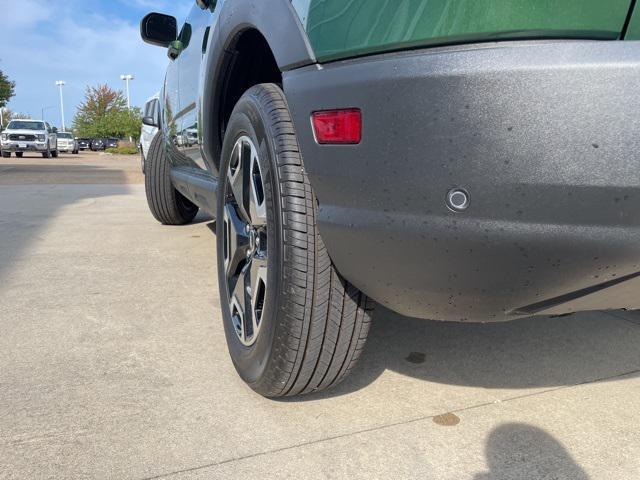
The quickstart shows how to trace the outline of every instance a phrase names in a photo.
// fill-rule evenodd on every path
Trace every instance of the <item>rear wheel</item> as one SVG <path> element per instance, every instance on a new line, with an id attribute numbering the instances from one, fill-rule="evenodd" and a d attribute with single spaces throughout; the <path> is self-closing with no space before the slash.
<path id="1" fill-rule="evenodd" d="M 11 156 L 11 152 L 2 152 L 2 157 L 5 158 L 10 158 Z"/>
<path id="2" fill-rule="evenodd" d="M 161 134 L 157 134 L 152 141 L 147 159 L 147 175 L 145 175 L 145 187 L 148 204 L 152 214 L 161 223 L 167 225 L 182 225 L 191 222 L 198 212 L 199 208 L 176 190 L 171 181 L 170 175 L 171 165 L 165 154 Z"/>
<path id="3" fill-rule="evenodd" d="M 17 158 L 22 158 L 23 156 L 23 152 L 16 152 L 15 154 Z"/>
<path id="4" fill-rule="evenodd" d="M 270 398 L 319 391 L 337 384 L 352 370 L 363 349 L 369 329 L 373 303 L 363 294 L 341 277 L 331 262 L 318 231 L 316 223 L 316 200 L 306 175 L 287 104 L 282 90 L 272 83 L 252 87 L 238 102 L 230 119 L 224 140 L 218 197 L 217 228 L 218 273 L 221 304 L 228 347 L 234 364 L 241 377 L 257 392 Z"/>
<path id="5" fill-rule="evenodd" d="M 55 150 L 51 152 L 52 156 L 52 157 L 57 158 L 59 155 L 58 150 Z"/>

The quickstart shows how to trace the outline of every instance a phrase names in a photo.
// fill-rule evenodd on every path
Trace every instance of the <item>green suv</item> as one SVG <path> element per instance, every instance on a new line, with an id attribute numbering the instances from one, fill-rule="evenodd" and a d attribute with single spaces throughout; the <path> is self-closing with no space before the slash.
<path id="1" fill-rule="evenodd" d="M 364 347 L 375 302 L 407 316 L 454 321 L 502 321 L 536 315 L 560 315 L 583 310 L 640 308 L 640 9 L 632 0 L 197 0 L 181 28 L 174 17 L 152 12 L 141 21 L 142 39 L 167 49 L 169 62 L 160 98 L 160 116 L 145 117 L 145 124 L 159 127 L 145 162 L 147 198 L 152 214 L 165 225 L 189 223 L 201 208 L 216 218 L 218 278 L 221 308 L 229 351 L 240 376 L 256 391 L 269 398 L 315 392 L 336 384 L 353 369 Z"/>

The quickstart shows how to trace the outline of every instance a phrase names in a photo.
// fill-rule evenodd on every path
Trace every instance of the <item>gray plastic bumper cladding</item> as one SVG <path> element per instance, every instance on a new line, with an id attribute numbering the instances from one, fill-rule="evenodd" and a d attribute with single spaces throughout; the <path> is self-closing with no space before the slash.
<path id="1" fill-rule="evenodd" d="M 588 309 L 640 308 L 640 50 L 640 42 L 559 41 L 504 43 L 434 49 L 377 56 L 296 70 L 285 74 L 285 91 L 291 107 L 309 178 L 318 197 L 320 229 L 331 257 L 342 274 L 373 299 L 402 314 L 423 318 L 465 321 L 500 321 L 536 314 L 559 314 Z M 315 110 L 360 107 L 364 119 L 362 144 L 341 147 L 315 144 L 309 116 Z M 447 194 L 457 187 L 469 193 L 469 206 L 458 213 L 446 205 Z"/>

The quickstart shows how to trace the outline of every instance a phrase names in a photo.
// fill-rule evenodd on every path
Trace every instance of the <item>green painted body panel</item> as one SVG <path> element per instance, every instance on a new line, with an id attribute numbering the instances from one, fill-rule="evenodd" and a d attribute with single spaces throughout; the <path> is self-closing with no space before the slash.
<path id="1" fill-rule="evenodd" d="M 640 40 L 640 5 L 636 5 L 633 15 L 629 24 L 625 38 L 627 40 Z"/>
<path id="2" fill-rule="evenodd" d="M 319 61 L 324 61 L 370 53 L 423 46 L 502 39 L 537 38 L 575 38 L 618 39 L 629 11 L 631 0 L 292 0 Z"/>

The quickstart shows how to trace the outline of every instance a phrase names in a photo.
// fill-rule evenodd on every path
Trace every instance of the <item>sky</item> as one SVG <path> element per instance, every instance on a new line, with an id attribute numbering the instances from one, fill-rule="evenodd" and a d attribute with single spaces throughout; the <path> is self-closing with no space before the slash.
<path id="1" fill-rule="evenodd" d="M 0 46 L 0 69 L 12 80 L 16 82 L 16 93 L 7 106 L 14 111 L 28 114 L 33 118 L 41 118 L 43 107 L 45 120 L 56 126 L 61 126 L 59 91 L 55 84 L 58 79 L 67 82 L 63 89 L 65 121 L 67 128 L 71 125 L 76 106 L 83 101 L 86 85 L 108 84 L 112 88 L 125 91 L 125 84 L 120 78 L 120 74 L 132 74 L 135 78 L 130 84 L 131 105 L 142 107 L 146 100 L 161 88 L 168 60 L 165 49 L 144 44 L 139 36 L 139 21 L 147 12 L 156 11 L 176 16 L 181 25 L 195 0 L 0 0 L 1 31 L 3 40 Z"/>

